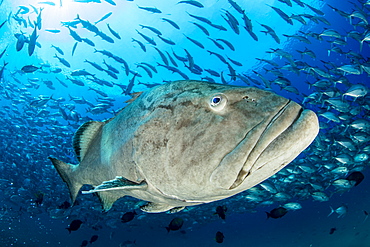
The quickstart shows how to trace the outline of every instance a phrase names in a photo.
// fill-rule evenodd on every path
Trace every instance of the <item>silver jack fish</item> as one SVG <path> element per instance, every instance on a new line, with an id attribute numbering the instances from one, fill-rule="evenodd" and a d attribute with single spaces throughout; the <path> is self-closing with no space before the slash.
<path id="1" fill-rule="evenodd" d="M 155 87 L 139 95 L 114 117 L 104 122 L 91 121 L 84 124 L 77 130 L 73 140 L 73 144 L 79 163 L 78 165 L 67 164 L 54 158 L 49 158 L 68 187 L 72 201 L 74 202 L 82 185 L 89 184 L 95 188 L 81 193 L 97 193 L 101 201 L 104 210 L 109 210 L 115 201 L 126 195 L 149 202 L 140 208 L 147 212 L 179 211 L 185 207 L 224 199 L 253 187 L 276 173 L 288 164 L 312 142 L 318 133 L 319 127 L 316 114 L 309 110 L 304 110 L 296 103 L 271 92 L 255 88 L 234 86 L 197 81 L 186 80 L 172 82 Z"/>

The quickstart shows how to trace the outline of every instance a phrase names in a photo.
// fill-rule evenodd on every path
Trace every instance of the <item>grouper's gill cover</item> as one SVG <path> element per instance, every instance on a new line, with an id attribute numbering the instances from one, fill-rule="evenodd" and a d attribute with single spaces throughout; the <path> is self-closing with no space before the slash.
<path id="1" fill-rule="evenodd" d="M 177 81 L 158 86 L 140 95 L 113 118 L 104 122 L 87 122 L 75 133 L 74 146 L 81 164 L 75 165 L 67 164 L 54 158 L 50 158 L 64 181 L 67 183 L 73 202 L 83 184 L 90 184 L 95 188 L 82 193 L 98 193 L 104 209 L 108 210 L 117 199 L 126 195 L 131 196 L 150 202 L 140 209 L 149 212 L 161 212 L 169 210 L 180 210 L 186 206 L 210 202 L 226 198 L 250 188 L 273 175 L 289 163 L 312 142 L 318 133 L 319 126 L 316 114 L 309 110 L 304 110 L 297 104 L 271 92 L 249 87 L 241 87 L 197 81 Z"/>

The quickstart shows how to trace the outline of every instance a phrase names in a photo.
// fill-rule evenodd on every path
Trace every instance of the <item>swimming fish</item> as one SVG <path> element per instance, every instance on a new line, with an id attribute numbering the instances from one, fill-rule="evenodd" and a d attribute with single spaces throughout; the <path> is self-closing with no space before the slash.
<path id="1" fill-rule="evenodd" d="M 77 231 L 80 227 L 83 222 L 80 220 L 73 220 L 69 226 L 70 227 L 66 228 L 69 232 L 70 234 L 71 232 L 72 231 Z"/>
<path id="2" fill-rule="evenodd" d="M 98 235 L 93 235 L 90 240 L 89 242 L 90 244 L 97 241 L 98 239 Z"/>
<path id="3" fill-rule="evenodd" d="M 224 204 L 223 206 L 217 206 L 216 211 L 214 214 L 217 214 L 221 219 L 225 220 L 226 216 L 225 214 L 227 210 L 227 208 Z"/>
<path id="4" fill-rule="evenodd" d="M 223 233 L 219 231 L 216 233 L 215 240 L 217 243 L 223 243 L 224 237 Z"/>
<path id="5" fill-rule="evenodd" d="M 40 69 L 42 69 L 42 67 L 38 67 L 31 65 L 25 65 L 27 66 L 23 66 L 21 70 L 25 73 L 32 73 Z"/>
<path id="6" fill-rule="evenodd" d="M 319 127 L 316 114 L 309 110 L 304 110 L 296 103 L 271 92 L 251 87 L 242 87 L 210 83 L 202 81 L 185 80 L 167 83 L 153 88 L 143 93 L 137 93 L 128 105 L 119 112 L 117 116 L 103 122 L 93 121 L 86 122 L 77 131 L 73 139 L 73 144 L 79 164 L 74 165 L 49 157 L 62 179 L 67 183 L 73 203 L 82 185 L 89 184 L 95 188 L 81 193 L 97 193 L 104 209 L 108 211 L 116 200 L 126 195 L 150 202 L 140 208 L 147 212 L 181 211 L 185 206 L 196 205 L 224 199 L 248 189 L 268 178 L 276 173 L 288 164 L 311 143 L 318 133 Z"/>
<path id="7" fill-rule="evenodd" d="M 173 231 L 179 230 L 182 226 L 184 222 L 185 221 L 181 218 L 177 217 L 173 219 L 172 219 L 170 223 L 166 228 L 168 232 Z"/>
<path id="8" fill-rule="evenodd" d="M 122 223 L 126 223 L 134 219 L 135 215 L 136 215 L 138 214 L 134 211 L 130 212 L 127 212 L 121 217 L 121 221 Z"/>
<path id="9" fill-rule="evenodd" d="M 347 180 L 353 183 L 355 187 L 356 186 L 359 185 L 363 180 L 364 179 L 364 175 L 360 172 L 356 171 L 354 172 L 353 172 L 347 176 L 346 180 Z"/>
<path id="10" fill-rule="evenodd" d="M 285 208 L 283 207 L 280 207 L 276 208 L 270 211 L 271 212 L 266 212 L 267 216 L 267 220 L 269 218 L 272 218 L 277 219 L 282 217 L 289 211 Z"/>
<path id="11" fill-rule="evenodd" d="M 83 240 L 80 246 L 80 247 L 84 247 L 88 245 L 89 242 L 87 240 Z"/>
<path id="12" fill-rule="evenodd" d="M 328 217 L 334 213 L 334 212 L 338 214 L 338 218 L 343 217 L 345 216 L 348 210 L 348 206 L 343 204 L 342 206 L 341 206 L 336 209 L 334 209 L 330 206 L 331 211 L 328 216 Z"/>

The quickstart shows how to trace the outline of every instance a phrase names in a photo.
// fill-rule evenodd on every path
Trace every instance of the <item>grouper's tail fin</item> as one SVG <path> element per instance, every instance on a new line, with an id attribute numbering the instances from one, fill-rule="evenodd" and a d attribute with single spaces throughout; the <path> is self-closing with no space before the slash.
<path id="1" fill-rule="evenodd" d="M 76 177 L 74 173 L 77 166 L 76 165 L 72 165 L 51 157 L 48 157 L 51 161 L 56 169 L 63 180 L 67 185 L 69 189 L 71 199 L 73 204 L 75 201 L 79 191 L 83 184 L 82 184 L 75 179 Z"/>

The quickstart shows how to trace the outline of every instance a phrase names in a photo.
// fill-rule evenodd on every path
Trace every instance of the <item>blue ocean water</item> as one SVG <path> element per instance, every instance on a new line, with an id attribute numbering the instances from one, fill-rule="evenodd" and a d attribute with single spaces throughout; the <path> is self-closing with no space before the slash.
<path id="1" fill-rule="evenodd" d="M 97 235 L 98 239 L 86 246 L 267 246 L 370 246 L 368 213 L 369 209 L 368 172 L 370 104 L 368 92 L 370 85 L 369 74 L 369 13 L 370 5 L 368 1 L 294 1 L 286 0 L 246 1 L 216 0 L 194 1 L 56 0 L 50 1 L 0 0 L 0 45 L 1 115 L 0 146 L 3 150 L 0 161 L 1 206 L 0 211 L 0 246 L 84 246 L 83 241 Z M 178 213 L 147 214 L 139 211 L 140 202 L 134 198 L 121 198 L 108 213 L 102 213 L 98 198 L 92 195 L 79 195 L 75 206 L 69 208 L 64 203 L 69 200 L 68 189 L 47 157 L 52 156 L 76 164 L 72 143 L 73 134 L 82 123 L 91 120 L 100 121 L 111 117 L 121 109 L 131 97 L 130 93 L 148 90 L 153 85 L 186 78 L 266 89 L 293 100 L 318 113 L 321 128 L 318 136 L 311 146 L 284 169 L 265 183 L 275 188 L 269 190 L 261 185 L 225 200 L 188 208 Z M 279 219 L 266 218 L 266 212 L 291 202 L 300 204 L 302 209 L 292 210 Z M 350 174 L 356 171 L 362 173 L 365 178 L 359 185 L 337 186 Z M 175 216 L 185 221 L 180 230 L 167 233 L 165 228 Z M 137 213 L 132 221 L 125 223 L 121 222 L 122 215 L 133 210 Z M 215 214 L 217 206 L 227 206 L 226 219 L 221 219 Z M 70 233 L 66 229 L 75 220 L 82 220 L 81 228 Z M 224 234 L 223 243 L 216 243 L 215 238 L 218 231 Z M 318 191 L 328 197 L 318 201 L 314 196 Z M 196 69 L 188 67 L 190 57 L 195 62 Z M 357 84 L 362 86 L 357 92 L 350 89 Z M 364 128 L 354 124 L 359 120 L 364 121 Z M 244 14 L 250 21 L 252 28 L 243 20 Z M 85 71 L 93 75 L 77 76 Z M 353 146 L 341 144 L 345 140 Z"/>

